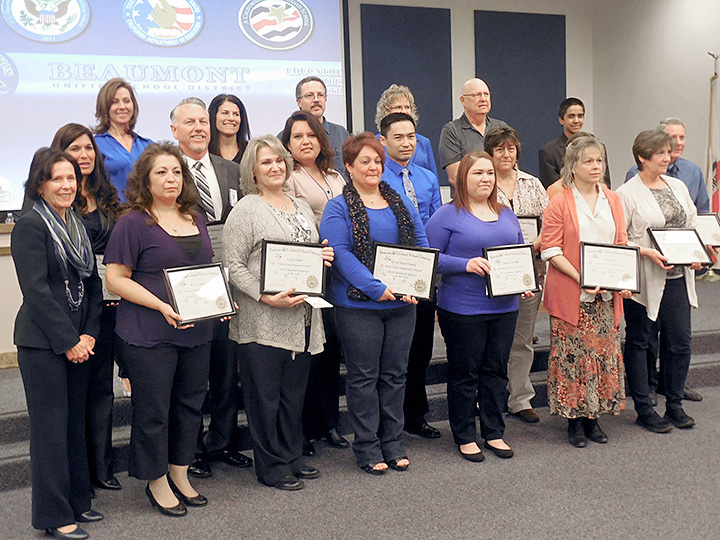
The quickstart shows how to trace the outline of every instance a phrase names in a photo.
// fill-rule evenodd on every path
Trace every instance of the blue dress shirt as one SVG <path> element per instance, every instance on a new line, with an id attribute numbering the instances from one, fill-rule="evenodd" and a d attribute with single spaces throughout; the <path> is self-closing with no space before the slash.
<path id="1" fill-rule="evenodd" d="M 437 177 L 428 170 L 413 164 L 411 159 L 407 166 L 409 173 L 409 178 L 414 188 L 418 204 L 418 210 L 424 226 L 430 218 L 442 204 L 440 191 Z M 395 191 L 402 195 L 407 196 L 403 185 L 402 166 L 390 158 L 386 158 L 382 180 L 386 181 Z"/>
<path id="2" fill-rule="evenodd" d="M 430 171 L 438 178 L 437 168 L 432 148 L 432 143 L 428 138 L 416 132 L 416 140 L 417 142 L 415 151 L 410 160 L 410 163 L 421 167 Z M 386 149 L 385 154 L 386 163 L 390 159 Z M 381 134 L 376 134 L 377 138 L 380 139 Z"/>
<path id="3" fill-rule="evenodd" d="M 108 132 L 94 135 L 97 146 L 104 158 L 104 164 L 109 176 L 108 180 L 118 189 L 120 202 L 125 202 L 124 190 L 126 186 L 127 177 L 136 161 L 142 153 L 153 141 L 133 133 L 133 144 L 130 152 Z"/>
<path id="4" fill-rule="evenodd" d="M 710 212 L 710 204 L 704 177 L 701 168 L 694 163 L 679 156 L 674 163 L 670 164 L 667 171 L 667 175 L 681 180 L 687 187 L 691 197 L 699 213 L 706 213 Z M 639 173 L 635 164 L 628 172 L 625 179 L 626 182 Z"/>

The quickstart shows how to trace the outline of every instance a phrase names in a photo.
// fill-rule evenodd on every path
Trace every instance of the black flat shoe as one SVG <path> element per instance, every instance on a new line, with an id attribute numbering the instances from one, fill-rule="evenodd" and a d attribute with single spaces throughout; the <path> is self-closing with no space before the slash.
<path id="1" fill-rule="evenodd" d="M 478 463 L 484 461 L 484 455 L 481 449 L 475 453 L 465 453 L 461 451 L 458 445 L 458 450 L 461 456 L 468 461 Z"/>
<path id="2" fill-rule="evenodd" d="M 74 531 L 66 533 L 62 533 L 56 528 L 50 528 L 45 530 L 46 535 L 55 538 L 59 540 L 84 540 L 89 538 L 89 534 L 78 526 Z"/>
<path id="3" fill-rule="evenodd" d="M 148 484 L 145 489 L 146 495 L 150 501 L 151 505 L 154 507 L 162 514 L 173 517 L 182 517 L 187 513 L 187 509 L 185 505 L 181 502 L 178 503 L 178 505 L 169 508 L 161 506 L 156 500 L 153 495 L 150 489 Z"/>
<path id="4" fill-rule="evenodd" d="M 320 475 L 320 471 L 316 468 L 308 465 L 304 465 L 303 467 L 294 473 L 294 477 L 301 479 L 317 479 Z"/>
<path id="5" fill-rule="evenodd" d="M 508 459 L 513 457 L 514 453 L 512 449 L 502 449 L 491 446 L 486 440 L 484 443 L 484 447 L 494 453 L 498 458 Z"/>
<path id="6" fill-rule="evenodd" d="M 199 478 L 208 478 L 213 476 L 212 470 L 209 463 L 205 459 L 201 458 L 195 458 L 188 468 L 188 475 L 192 477 Z"/>
<path id="7" fill-rule="evenodd" d="M 334 428 L 327 432 L 324 436 L 324 438 L 329 446 L 336 448 L 343 449 L 348 448 L 351 444 Z"/>
<path id="8" fill-rule="evenodd" d="M 108 479 L 104 481 L 97 480 L 93 482 L 94 486 L 102 489 L 111 490 L 120 490 L 123 488 L 117 478 L 113 476 Z"/>
<path id="9" fill-rule="evenodd" d="M 570 443 L 577 448 L 583 448 L 587 446 L 587 438 L 584 432 L 584 427 L 581 418 L 575 419 L 568 419 L 568 438 Z"/>
<path id="10" fill-rule="evenodd" d="M 415 435 L 428 439 L 433 439 L 441 437 L 441 432 L 435 428 L 431 426 L 426 422 L 423 422 L 420 426 L 406 425 L 404 430 L 409 433 Z"/>
<path id="11" fill-rule="evenodd" d="M 272 484 L 266 484 L 272 487 L 282 490 L 287 491 L 297 491 L 303 489 L 304 483 L 299 479 L 292 475 L 288 475 L 280 480 Z"/>
<path id="12" fill-rule="evenodd" d="M 392 469 L 401 472 L 407 471 L 409 467 L 409 463 L 406 465 L 399 465 L 398 462 L 402 460 L 408 460 L 407 456 L 401 456 L 401 457 L 393 459 L 387 461 L 388 466 Z"/>
<path id="13" fill-rule="evenodd" d="M 310 440 L 305 438 L 303 441 L 303 445 L 302 454 L 303 456 L 310 457 L 315 455 L 315 450 L 314 446 Z"/>
<path id="14" fill-rule="evenodd" d="M 202 495 L 198 493 L 198 495 L 193 497 L 189 497 L 183 494 L 173 481 L 168 473 L 167 475 L 168 482 L 171 489 L 178 499 L 187 506 L 200 507 L 207 505 L 208 499 Z"/>
<path id="15" fill-rule="evenodd" d="M 91 509 L 85 512 L 75 516 L 75 521 L 80 522 L 87 523 L 101 521 L 104 517 L 104 515 L 98 512 Z"/>
<path id="16" fill-rule="evenodd" d="M 226 449 L 219 452 L 217 456 L 210 458 L 217 461 L 221 461 L 232 466 L 240 468 L 247 468 L 253 466 L 253 461 L 251 457 L 246 456 L 239 451 L 234 449 Z"/>
<path id="17" fill-rule="evenodd" d="M 380 476 L 386 474 L 387 470 L 388 469 L 377 469 L 373 468 L 378 464 L 373 465 L 370 464 L 363 466 L 360 467 L 361 471 L 362 470 L 366 473 L 375 476 Z"/>
<path id="18" fill-rule="evenodd" d="M 607 443 L 608 439 L 606 434 L 604 432 L 600 427 L 597 419 L 585 418 L 583 420 L 584 427 L 584 431 L 588 439 L 596 443 L 602 444 Z"/>

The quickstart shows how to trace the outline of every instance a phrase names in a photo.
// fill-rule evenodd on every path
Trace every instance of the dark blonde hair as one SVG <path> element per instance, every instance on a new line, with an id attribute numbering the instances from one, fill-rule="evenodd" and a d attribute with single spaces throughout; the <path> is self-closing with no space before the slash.
<path id="1" fill-rule="evenodd" d="M 107 132 L 110 127 L 110 120 L 109 111 L 116 93 L 120 88 L 125 88 L 129 91 L 133 106 L 133 110 L 129 125 L 129 132 L 133 132 L 137 121 L 139 110 L 138 103 L 133 88 L 128 82 L 119 77 L 111 79 L 104 84 L 100 90 L 97 97 L 95 114 L 98 124 L 94 129 L 94 133 L 98 134 Z"/>
<path id="2" fill-rule="evenodd" d="M 164 155 L 172 156 L 177 159 L 182 171 L 183 183 L 182 189 L 177 198 L 180 213 L 194 217 L 198 214 L 194 207 L 197 202 L 197 195 L 194 185 L 194 178 L 188 167 L 182 154 L 178 147 L 168 142 L 157 142 L 149 145 L 137 160 L 127 178 L 127 186 L 125 190 L 127 202 L 122 209 L 123 214 L 132 211 L 146 211 L 150 216 L 149 223 L 158 223 L 150 211 L 154 200 L 149 188 L 149 176 L 157 158 Z"/>
<path id="3" fill-rule="evenodd" d="M 573 170 L 580 161 L 585 151 L 591 148 L 599 150 L 603 163 L 602 176 L 605 172 L 606 162 L 605 147 L 594 135 L 588 134 L 582 135 L 576 134 L 566 145 L 560 177 L 562 186 L 567 187 L 571 186 L 574 180 L 574 174 Z"/>
<path id="4" fill-rule="evenodd" d="M 456 184 L 455 195 L 453 202 L 457 209 L 462 208 L 470 212 L 470 204 L 467 186 L 467 177 L 472 166 L 480 159 L 487 159 L 491 164 L 494 172 L 494 166 L 490 154 L 484 151 L 474 151 L 465 155 L 460 162 L 456 179 Z M 497 201 L 497 182 L 496 178 L 492 190 L 488 198 L 488 205 L 498 216 L 505 207 Z"/>

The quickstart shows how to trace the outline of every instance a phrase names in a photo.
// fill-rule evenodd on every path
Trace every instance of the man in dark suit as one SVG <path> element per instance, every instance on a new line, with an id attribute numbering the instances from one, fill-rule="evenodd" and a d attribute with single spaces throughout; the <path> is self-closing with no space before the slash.
<path id="1" fill-rule="evenodd" d="M 240 170 L 238 164 L 208 153 L 210 134 L 209 116 L 204 101 L 191 97 L 181 101 L 171 112 L 171 129 L 195 179 L 195 187 L 198 193 L 198 209 L 210 227 L 215 222 L 223 222 L 236 202 L 242 195 L 240 184 Z M 216 320 L 211 348 L 208 401 L 211 421 L 209 429 L 198 445 L 198 455 L 187 473 L 197 477 L 207 477 L 213 475 L 208 461 L 223 461 L 236 467 L 250 467 L 253 461 L 237 450 L 238 438 L 237 416 L 238 410 L 238 379 L 237 364 L 234 349 L 228 338 L 228 322 Z M 214 242 L 213 246 L 217 260 L 222 252 L 222 247 Z"/>
<path id="2" fill-rule="evenodd" d="M 581 131 L 584 125 L 585 105 L 579 98 L 569 97 L 561 102 L 558 109 L 558 121 L 563 127 L 563 132 L 560 137 L 544 145 L 539 151 L 539 179 L 546 189 L 560 178 L 560 173 L 566 145 L 569 138 Z M 606 162 L 604 182 L 610 189 L 611 185 L 609 173 L 609 167 Z"/>

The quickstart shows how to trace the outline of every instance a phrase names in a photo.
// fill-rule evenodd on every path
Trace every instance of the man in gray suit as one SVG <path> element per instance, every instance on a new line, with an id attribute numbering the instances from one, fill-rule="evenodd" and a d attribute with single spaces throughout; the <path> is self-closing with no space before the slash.
<path id="1" fill-rule="evenodd" d="M 210 134 L 209 116 L 204 102 L 198 98 L 191 97 L 181 101 L 171 112 L 171 130 L 195 179 L 195 187 L 199 196 L 198 210 L 205 218 L 208 224 L 225 220 L 233 206 L 242 195 L 240 184 L 240 170 L 238 164 L 208 153 Z M 209 430 L 199 443 L 198 455 L 187 473 L 197 477 L 207 477 L 213 475 L 208 461 L 223 461 L 236 467 L 250 467 L 253 461 L 237 450 L 238 436 L 237 416 L 238 408 L 238 380 L 237 363 L 233 346 L 228 339 L 228 323 L 215 320 L 211 350 L 208 399 L 211 421 Z"/>

